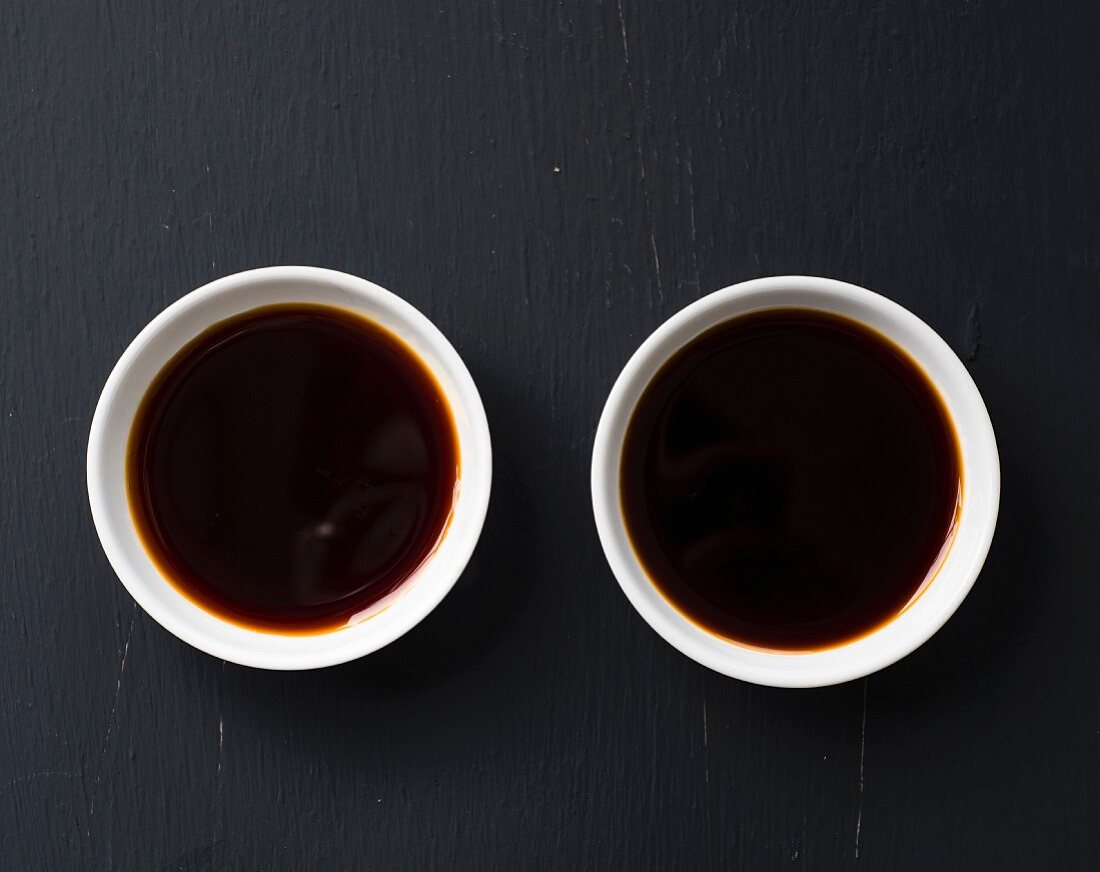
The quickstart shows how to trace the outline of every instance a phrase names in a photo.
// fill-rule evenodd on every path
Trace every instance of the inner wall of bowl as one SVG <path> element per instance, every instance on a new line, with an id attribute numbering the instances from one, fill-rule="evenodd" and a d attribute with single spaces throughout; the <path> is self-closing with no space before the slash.
<path id="1" fill-rule="evenodd" d="M 819 684 L 873 671 L 907 653 L 933 633 L 959 604 L 983 560 L 996 510 L 999 477 L 995 448 L 984 405 L 962 363 L 938 335 L 907 310 L 873 293 L 837 282 L 807 279 L 804 286 L 766 279 L 716 293 L 677 315 L 652 335 L 626 367 L 609 403 L 606 438 L 601 444 L 610 450 L 599 473 L 600 503 L 614 514 L 614 523 L 601 525 L 612 567 L 635 607 L 667 640 L 697 660 L 727 674 L 778 684 Z M 937 386 L 954 424 L 962 457 L 963 503 L 955 539 L 935 578 L 907 610 L 876 632 L 839 647 L 804 653 L 758 651 L 724 640 L 693 625 L 678 613 L 649 581 L 630 544 L 621 512 L 618 481 L 622 445 L 630 415 L 648 382 L 668 358 L 690 340 L 721 321 L 756 310 L 789 307 L 819 309 L 845 315 L 874 328 L 905 349 Z"/>
<path id="2" fill-rule="evenodd" d="M 447 566 L 461 565 L 478 534 L 481 520 L 470 510 L 488 497 L 486 477 L 475 473 L 489 451 L 471 417 L 471 384 L 455 352 L 430 333 L 437 332 L 407 304 L 380 289 L 360 289 L 322 275 L 231 277 L 190 295 L 155 319 L 127 351 L 105 389 L 105 396 L 113 390 L 103 423 L 99 454 L 92 471 L 104 496 L 96 522 L 103 528 L 109 558 L 140 604 L 170 630 L 200 647 L 221 651 L 231 660 L 238 651 L 245 659 L 294 657 L 298 659 L 323 652 L 332 659 L 334 647 L 362 647 L 367 632 L 380 646 L 403 632 L 439 602 L 454 580 Z M 125 490 L 125 451 L 131 423 L 150 380 L 185 343 L 216 322 L 260 306 L 291 302 L 321 303 L 354 311 L 386 327 L 407 342 L 433 371 L 450 403 L 458 436 L 462 470 L 452 521 L 437 551 L 406 584 L 392 605 L 360 624 L 333 632 L 299 636 L 258 633 L 220 620 L 189 601 L 158 573 L 131 524 Z"/>

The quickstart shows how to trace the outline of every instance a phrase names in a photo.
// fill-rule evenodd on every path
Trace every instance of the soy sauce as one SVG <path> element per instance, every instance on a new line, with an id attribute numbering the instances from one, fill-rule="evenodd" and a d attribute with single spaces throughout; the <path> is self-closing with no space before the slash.
<path id="1" fill-rule="evenodd" d="M 960 449 L 948 411 L 927 376 L 903 350 L 872 329 L 845 318 L 810 309 L 776 309 L 741 316 L 714 327 L 681 349 L 653 378 L 636 406 L 625 438 L 620 474 L 622 512 L 634 550 L 655 586 L 678 611 L 714 634 L 753 648 L 815 651 L 852 641 L 891 620 L 918 596 L 937 568 L 953 537 L 961 498 Z"/>
<path id="2" fill-rule="evenodd" d="M 128 441 L 127 484 L 131 512 L 147 550 L 164 575 L 196 604 L 230 621 L 267 632 L 308 633 L 343 627 L 382 607 L 434 550 L 449 522 L 460 466 L 457 436 L 448 403 L 430 371 L 410 348 L 384 328 L 345 310 L 304 303 L 259 308 L 215 325 L 184 347 L 159 373 L 140 404 Z"/>

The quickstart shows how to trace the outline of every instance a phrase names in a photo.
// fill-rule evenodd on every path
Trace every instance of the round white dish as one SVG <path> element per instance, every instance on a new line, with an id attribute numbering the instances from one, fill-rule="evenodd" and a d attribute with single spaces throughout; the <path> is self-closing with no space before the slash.
<path id="1" fill-rule="evenodd" d="M 105 384 L 91 424 L 88 452 L 88 488 L 93 519 L 107 557 L 127 590 L 147 613 L 178 638 L 218 658 L 253 667 L 282 670 L 310 669 L 345 662 L 370 653 L 400 637 L 432 611 L 454 585 L 474 550 L 486 513 L 490 494 L 492 470 L 490 433 L 479 393 L 465 365 L 442 333 L 412 305 L 369 281 L 332 270 L 298 266 L 277 266 L 234 274 L 205 285 L 173 303 L 143 329 L 122 355 Z M 149 557 L 131 518 L 126 494 L 125 461 L 129 432 L 138 406 L 152 379 L 182 346 L 215 323 L 261 306 L 293 302 L 325 304 L 358 313 L 395 333 L 415 351 L 433 373 L 450 403 L 458 438 L 462 470 L 451 522 L 439 546 L 382 610 L 357 623 L 336 630 L 305 635 L 282 634 L 248 628 L 226 621 L 196 605 L 163 576 Z"/>
<path id="2" fill-rule="evenodd" d="M 628 361 L 613 387 L 600 420 L 594 443 L 591 476 L 592 501 L 598 533 L 610 567 L 632 605 L 659 635 L 687 656 L 722 674 L 759 684 L 790 687 L 822 686 L 859 678 L 891 664 L 920 646 L 952 615 L 977 579 L 992 540 L 999 506 L 1000 470 L 995 436 L 984 402 L 967 369 L 946 343 L 924 322 L 901 306 L 864 288 L 821 277 L 785 276 L 746 281 L 711 294 L 686 307 L 655 330 Z M 806 652 L 767 651 L 741 645 L 711 633 L 693 623 L 670 604 L 648 578 L 630 543 L 621 509 L 619 480 L 622 445 L 632 412 L 649 381 L 673 354 L 700 334 L 724 320 L 762 309 L 791 307 L 816 309 L 836 313 L 866 324 L 902 347 L 925 371 L 939 391 L 953 420 L 962 456 L 962 505 L 955 537 L 937 573 L 916 600 L 891 621 L 870 634 L 836 647 Z"/>

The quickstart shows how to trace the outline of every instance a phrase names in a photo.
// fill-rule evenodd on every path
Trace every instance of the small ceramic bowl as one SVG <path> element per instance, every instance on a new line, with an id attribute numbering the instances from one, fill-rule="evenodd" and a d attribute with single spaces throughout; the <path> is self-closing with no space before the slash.
<path id="1" fill-rule="evenodd" d="M 591 475 L 592 500 L 599 536 L 611 569 L 632 605 L 659 635 L 687 656 L 722 674 L 759 684 L 790 687 L 823 686 L 862 677 L 901 659 L 931 637 L 954 612 L 977 579 L 992 540 L 999 506 L 1000 470 L 995 437 L 985 405 L 969 373 L 947 344 L 926 324 L 900 305 L 860 287 L 824 278 L 789 276 L 752 280 L 720 290 L 686 307 L 658 328 L 631 357 L 613 387 L 601 417 L 595 439 Z M 904 348 L 934 382 L 953 420 L 962 455 L 963 500 L 956 535 L 935 577 L 913 603 L 890 622 L 870 634 L 837 647 L 811 652 L 777 652 L 750 648 L 709 633 L 680 614 L 650 582 L 629 541 L 620 504 L 619 474 L 623 441 L 633 410 L 649 381 L 673 354 L 706 330 L 727 319 L 753 311 L 779 307 L 800 307 L 836 313 L 866 324 Z"/>
<path id="2" fill-rule="evenodd" d="M 368 281 L 332 270 L 283 265 L 230 275 L 191 292 L 160 313 L 130 344 L 108 378 L 93 417 L 88 448 L 88 486 L 93 519 L 108 559 L 130 594 L 158 623 L 187 643 L 218 658 L 260 668 L 290 670 L 323 667 L 361 657 L 397 639 L 424 618 L 444 598 L 462 572 L 476 545 L 488 506 L 491 482 L 491 445 L 486 416 L 475 384 L 455 349 L 424 315 L 395 295 Z M 292 302 L 325 304 L 358 313 L 397 334 L 422 358 L 446 394 L 455 420 L 461 460 L 461 479 L 450 525 L 436 550 L 404 585 L 388 607 L 355 625 L 310 635 L 287 635 L 250 629 L 225 621 L 189 600 L 161 575 L 144 548 L 131 518 L 126 494 L 125 461 L 129 432 L 139 403 L 155 375 L 183 345 L 217 322 L 261 306 Z"/>

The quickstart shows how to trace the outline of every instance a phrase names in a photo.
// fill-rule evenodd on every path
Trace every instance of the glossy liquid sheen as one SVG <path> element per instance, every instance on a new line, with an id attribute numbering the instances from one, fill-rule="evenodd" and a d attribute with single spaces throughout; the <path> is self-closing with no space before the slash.
<path id="1" fill-rule="evenodd" d="M 297 633 L 324 631 L 350 624 L 382 606 L 432 553 L 448 525 L 459 473 L 457 437 L 449 406 L 431 373 L 411 349 L 386 329 L 340 308 L 288 303 L 254 310 L 215 325 L 182 349 L 160 372 L 141 403 L 129 440 L 127 483 L 131 511 L 149 555 L 174 585 L 202 607 L 235 623 L 267 631 Z"/>
<path id="2" fill-rule="evenodd" d="M 898 615 L 921 591 L 945 554 L 955 528 L 961 497 L 961 462 L 956 436 L 948 413 L 934 386 L 905 352 L 877 332 L 848 319 L 809 309 L 778 309 L 738 317 L 709 330 L 677 353 L 648 384 L 628 425 L 621 466 L 622 508 L 631 543 L 652 581 L 674 607 L 698 625 L 729 640 L 764 649 L 815 650 L 832 647 L 865 635 Z"/>

